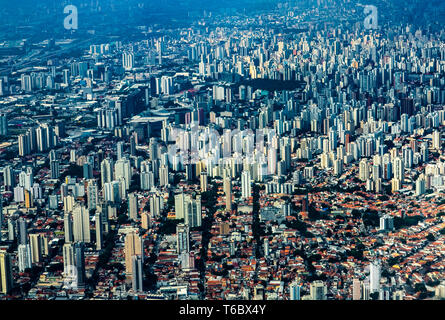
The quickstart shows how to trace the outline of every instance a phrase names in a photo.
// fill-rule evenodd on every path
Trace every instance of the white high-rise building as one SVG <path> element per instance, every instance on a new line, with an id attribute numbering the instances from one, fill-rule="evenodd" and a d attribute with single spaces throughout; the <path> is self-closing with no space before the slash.
<path id="1" fill-rule="evenodd" d="M 167 166 L 163 165 L 159 168 L 159 185 L 162 186 L 167 186 L 169 183 L 169 171 Z"/>
<path id="2" fill-rule="evenodd" d="M 381 265 L 380 264 L 377 260 L 372 262 L 369 266 L 370 270 L 369 280 L 370 284 L 370 293 L 379 292 L 380 288 L 381 267 Z"/>
<path id="3" fill-rule="evenodd" d="M 125 187 L 123 184 L 124 180 L 120 181 L 112 181 L 109 183 L 105 183 L 103 187 L 103 196 L 105 201 L 116 203 L 120 202 L 123 198 L 122 197 L 123 192 L 125 191 Z"/>
<path id="4" fill-rule="evenodd" d="M 311 300 L 326 300 L 327 288 L 323 281 L 317 280 L 310 284 L 310 294 Z"/>
<path id="5" fill-rule="evenodd" d="M 301 300 L 301 286 L 298 280 L 296 280 L 292 282 L 289 287 L 290 295 L 290 300 Z"/>
<path id="6" fill-rule="evenodd" d="M 127 71 L 133 69 L 134 65 L 134 54 L 131 52 L 124 52 L 122 55 L 122 62 L 123 68 Z"/>
<path id="7" fill-rule="evenodd" d="M 243 199 L 248 199 L 252 194 L 251 179 L 250 172 L 248 171 L 243 171 L 241 177 L 242 196 Z"/>
<path id="8" fill-rule="evenodd" d="M 64 270 L 63 274 L 64 280 L 64 286 L 67 288 L 77 288 L 83 284 L 84 278 L 84 257 L 82 247 L 79 243 L 74 244 L 70 243 L 63 246 L 63 258 Z"/>
<path id="9" fill-rule="evenodd" d="M 184 219 L 185 214 L 186 198 L 190 196 L 183 194 L 185 193 L 175 194 L 175 211 L 176 219 Z"/>
<path id="10" fill-rule="evenodd" d="M 105 183 L 108 183 L 114 180 L 113 177 L 113 163 L 112 159 L 106 158 L 101 163 L 101 184 L 103 187 Z"/>
<path id="11" fill-rule="evenodd" d="M 45 247 L 48 245 L 46 244 L 47 240 L 43 233 L 35 233 L 29 235 L 30 246 L 31 250 L 31 262 L 34 263 L 40 263 L 42 259 L 42 256 L 48 254 L 44 251 L 46 251 Z"/>
<path id="12" fill-rule="evenodd" d="M 90 210 L 96 209 L 98 202 L 98 187 L 95 180 L 88 180 L 87 192 L 88 208 Z"/>
<path id="13" fill-rule="evenodd" d="M 416 181 L 416 196 L 419 196 L 425 193 L 426 189 L 426 182 L 424 174 L 421 174 Z"/>
<path id="14" fill-rule="evenodd" d="M 224 189 L 226 200 L 226 211 L 232 212 L 232 184 L 230 176 L 226 176 L 224 179 Z"/>
<path id="15" fill-rule="evenodd" d="M 125 158 L 123 158 L 115 162 L 115 179 L 117 180 L 124 179 L 125 181 L 125 186 L 126 190 L 128 190 L 130 186 L 132 175 L 131 165 L 129 160 Z"/>
<path id="16" fill-rule="evenodd" d="M 90 222 L 89 213 L 87 209 L 82 205 L 76 204 L 73 209 L 73 234 L 75 242 L 83 242 L 90 243 Z"/>
<path id="17" fill-rule="evenodd" d="M 150 212 L 152 217 L 159 217 L 161 213 L 164 208 L 164 198 L 161 196 L 157 194 L 152 194 L 150 197 Z"/>
<path id="18" fill-rule="evenodd" d="M 63 200 L 64 212 L 67 213 L 72 211 L 75 204 L 75 201 L 73 196 L 72 195 L 68 195 L 64 197 L 63 196 Z"/>
<path id="19" fill-rule="evenodd" d="M 30 138 L 28 135 L 22 134 L 18 136 L 19 155 L 22 156 L 24 156 L 29 154 L 31 153 L 31 149 Z"/>
<path id="20" fill-rule="evenodd" d="M 70 163 L 76 163 L 77 160 L 76 149 L 71 149 L 70 152 Z"/>
<path id="21" fill-rule="evenodd" d="M 435 130 L 432 135 L 432 145 L 433 149 L 438 150 L 440 150 L 441 144 L 441 135 L 439 131 L 437 130 Z"/>
<path id="22" fill-rule="evenodd" d="M 200 174 L 200 182 L 201 192 L 207 192 L 208 188 L 208 176 L 207 172 L 203 171 Z"/>
<path id="23" fill-rule="evenodd" d="M 380 230 L 384 231 L 389 230 L 393 230 L 394 228 L 394 226 L 393 217 L 389 216 L 390 215 L 385 215 L 380 218 Z"/>
<path id="24" fill-rule="evenodd" d="M 394 172 L 394 178 L 400 181 L 400 183 L 403 183 L 404 177 L 404 165 L 403 160 L 399 157 L 395 157 L 393 162 Z"/>
<path id="25" fill-rule="evenodd" d="M 63 256 L 64 272 L 67 276 L 71 271 L 72 273 L 72 269 L 75 265 L 74 256 L 74 251 L 73 244 L 69 243 L 65 243 L 63 247 Z"/>
<path id="26" fill-rule="evenodd" d="M 198 195 L 195 200 L 190 197 L 189 196 L 188 200 L 185 205 L 184 219 L 185 224 L 189 225 L 191 227 L 197 227 L 201 226 L 202 222 L 201 198 L 199 195 Z"/>
<path id="27" fill-rule="evenodd" d="M 334 163 L 334 175 L 338 176 L 342 174 L 343 170 L 343 161 L 340 159 L 335 159 L 333 165 Z"/>
<path id="28" fill-rule="evenodd" d="M 141 189 L 147 191 L 145 190 L 150 190 L 154 185 L 154 176 L 153 172 L 149 171 L 147 172 L 141 172 L 140 177 L 140 179 Z"/>
<path id="29" fill-rule="evenodd" d="M 102 217 L 102 213 L 100 211 L 96 211 L 95 218 L 95 223 L 96 243 L 96 250 L 98 250 L 98 251 L 102 249 L 103 240 L 104 222 Z"/>
<path id="30" fill-rule="evenodd" d="M 8 135 L 8 122 L 7 115 L 2 113 L 1 115 L 0 113 L 0 135 L 4 136 Z"/>
<path id="31" fill-rule="evenodd" d="M 30 75 L 22 74 L 21 77 L 21 88 L 23 91 L 30 92 L 32 91 L 32 79 Z"/>
<path id="32" fill-rule="evenodd" d="M 161 90 L 162 94 L 169 95 L 173 94 L 173 78 L 168 76 L 162 76 L 161 79 Z"/>
<path id="33" fill-rule="evenodd" d="M 28 244 L 22 244 L 18 245 L 18 264 L 19 272 L 24 272 L 26 268 L 30 268 L 32 267 L 31 260 L 31 252 L 30 245 Z"/>
<path id="34" fill-rule="evenodd" d="M 29 167 L 24 171 L 20 172 L 19 177 L 19 186 L 24 188 L 26 190 L 31 190 L 31 189 L 33 185 L 33 178 L 34 180 L 32 169 L 33 168 Z"/>
<path id="35" fill-rule="evenodd" d="M 6 167 L 5 165 L 3 172 L 4 178 L 4 185 L 7 187 L 14 187 L 15 185 L 15 176 L 13 168 L 9 165 L 7 165 Z"/>
<path id="36" fill-rule="evenodd" d="M 360 300 L 361 298 L 361 282 L 359 279 L 355 278 L 353 279 L 352 290 L 352 299 L 355 300 Z"/>
<path id="37" fill-rule="evenodd" d="M 136 194 L 134 193 L 130 193 L 128 199 L 128 211 L 129 219 L 133 220 L 134 222 L 138 217 L 138 198 Z"/>
<path id="38" fill-rule="evenodd" d="M 132 231 L 126 234 L 125 241 L 125 261 L 126 273 L 128 277 L 133 277 L 133 269 L 132 256 L 140 256 L 143 262 L 144 248 L 143 241 L 142 237 L 134 231 Z"/>
<path id="39" fill-rule="evenodd" d="M 365 158 L 361 160 L 359 164 L 359 179 L 363 181 L 365 181 L 369 179 L 370 173 L 369 164 L 367 160 Z"/>
<path id="40" fill-rule="evenodd" d="M 370 285 L 369 280 L 366 280 L 362 282 L 361 291 L 361 300 L 369 300 L 370 298 Z"/>
<path id="41" fill-rule="evenodd" d="M 187 224 L 191 227 L 201 226 L 202 221 L 201 202 L 201 196 L 197 195 L 196 199 L 193 199 L 192 196 L 182 193 L 175 195 L 175 209 L 176 219 L 184 219 L 186 224 Z"/>
<path id="42" fill-rule="evenodd" d="M 64 214 L 64 229 L 65 239 L 65 243 L 69 243 L 73 242 L 74 239 L 73 234 L 73 227 L 72 214 L 69 212 L 68 212 Z"/>
<path id="43" fill-rule="evenodd" d="M 135 255 L 131 257 L 132 269 L 132 287 L 133 291 L 138 292 L 142 292 L 143 290 L 143 260 L 141 256 L 139 255 Z"/>

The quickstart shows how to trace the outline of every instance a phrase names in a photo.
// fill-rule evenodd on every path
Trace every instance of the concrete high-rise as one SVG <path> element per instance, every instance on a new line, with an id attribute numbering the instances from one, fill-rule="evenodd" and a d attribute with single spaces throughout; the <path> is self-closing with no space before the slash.
<path id="1" fill-rule="evenodd" d="M 207 172 L 203 171 L 200 174 L 200 182 L 201 192 L 207 192 L 208 188 L 208 176 Z"/>
<path id="2" fill-rule="evenodd" d="M 105 183 L 109 183 L 113 181 L 113 173 L 114 169 L 113 160 L 108 158 L 107 158 L 102 161 L 100 166 L 101 170 L 101 183 L 102 187 L 103 187 Z"/>
<path id="3" fill-rule="evenodd" d="M 84 288 L 86 284 L 85 262 L 85 256 L 84 252 L 85 250 L 85 246 L 83 242 L 76 242 L 74 245 L 74 257 L 75 265 L 77 273 L 77 284 L 78 288 Z"/>
<path id="4" fill-rule="evenodd" d="M 301 300 L 301 285 L 298 280 L 294 280 L 289 286 L 290 295 L 289 300 Z"/>
<path id="5" fill-rule="evenodd" d="M 132 287 L 133 291 L 139 292 L 143 291 L 143 260 L 141 256 L 139 255 L 135 255 L 131 257 L 132 269 Z"/>
<path id="6" fill-rule="evenodd" d="M 380 264 L 377 260 L 372 262 L 369 266 L 370 272 L 369 277 L 370 289 L 370 293 L 379 292 L 380 288 L 381 267 L 381 265 Z"/>
<path id="7" fill-rule="evenodd" d="M 134 53 L 132 52 L 124 52 L 122 55 L 122 65 L 125 71 L 130 71 L 134 66 Z"/>
<path id="8" fill-rule="evenodd" d="M 42 261 L 43 253 L 42 246 L 43 248 L 43 237 L 44 236 L 39 233 L 29 234 L 30 243 L 31 247 L 31 251 L 32 263 L 39 263 Z"/>
<path id="9" fill-rule="evenodd" d="M 224 191 L 226 199 L 226 211 L 231 212 L 232 210 L 232 185 L 231 178 L 228 176 L 224 178 Z"/>
<path id="10" fill-rule="evenodd" d="M 64 214 L 64 229 L 65 239 L 65 243 L 70 243 L 74 241 L 73 229 L 73 225 L 72 216 L 71 212 L 69 212 Z"/>
<path id="11" fill-rule="evenodd" d="M 24 272 L 26 268 L 27 269 L 32 267 L 31 258 L 31 252 L 30 245 L 28 244 L 19 244 L 18 247 L 18 266 L 19 272 Z"/>
<path id="12" fill-rule="evenodd" d="M 143 260 L 143 243 L 142 239 L 135 231 L 131 231 L 126 235 L 125 240 L 125 263 L 126 273 L 127 277 L 132 277 L 133 273 L 133 268 L 132 257 L 138 255 L 142 257 Z"/>
<path id="13" fill-rule="evenodd" d="M 91 241 L 90 234 L 90 222 L 89 213 L 87 209 L 82 205 L 76 204 L 73 210 L 73 237 L 75 242 L 83 242 L 88 243 Z"/>
<path id="14" fill-rule="evenodd" d="M 432 148 L 436 150 L 440 150 L 441 146 L 441 135 L 440 131 L 436 130 L 432 132 Z"/>
<path id="15" fill-rule="evenodd" d="M 326 300 L 327 288 L 323 281 L 317 280 L 310 284 L 310 294 L 311 300 Z"/>
<path id="16" fill-rule="evenodd" d="M 183 252 L 189 252 L 190 250 L 190 230 L 188 225 L 184 224 L 178 224 L 176 228 L 177 244 L 177 253 L 179 254 Z"/>
<path id="17" fill-rule="evenodd" d="M 404 179 L 404 164 L 403 160 L 399 157 L 396 157 L 393 161 L 394 174 L 394 178 L 400 181 L 400 183 L 403 183 Z"/>
<path id="18" fill-rule="evenodd" d="M 355 278 L 353 279 L 352 290 L 352 299 L 355 300 L 360 300 L 361 298 L 361 282 L 359 279 Z"/>
<path id="19" fill-rule="evenodd" d="M 202 196 L 198 195 L 195 200 L 190 197 L 188 197 L 185 203 L 184 220 L 185 224 L 189 225 L 191 227 L 197 227 L 201 226 L 202 222 L 201 201 L 201 197 Z"/>
<path id="20" fill-rule="evenodd" d="M 128 190 L 130 186 L 131 182 L 132 175 L 130 162 L 127 158 L 123 158 L 116 161 L 115 168 L 115 179 L 117 180 L 124 179 L 125 181 L 125 189 Z"/>
<path id="21" fill-rule="evenodd" d="M 95 224 L 96 244 L 96 250 L 98 250 L 98 251 L 102 249 L 103 241 L 103 234 L 104 224 L 101 212 L 96 212 L 95 217 Z"/>
<path id="22" fill-rule="evenodd" d="M 130 193 L 128 199 L 128 215 L 130 220 L 136 221 L 138 218 L 138 198 L 137 194 L 133 193 Z"/>
<path id="23" fill-rule="evenodd" d="M 175 194 L 175 209 L 176 219 L 183 219 L 185 215 L 185 208 L 188 195 L 183 194 L 185 193 Z"/>
<path id="24" fill-rule="evenodd" d="M 63 247 L 63 256 L 64 272 L 66 276 L 73 272 L 72 267 L 75 266 L 74 253 L 74 247 L 72 243 L 65 243 Z"/>
<path id="25" fill-rule="evenodd" d="M 252 194 L 251 180 L 250 173 L 249 171 L 243 171 L 241 176 L 241 180 L 242 198 L 244 199 L 248 199 Z"/>
<path id="26" fill-rule="evenodd" d="M 28 240 L 27 223 L 23 217 L 20 217 L 17 221 L 18 228 L 19 244 L 25 245 L 28 244 Z"/>
<path id="27" fill-rule="evenodd" d="M 97 206 L 98 202 L 98 187 L 96 181 L 97 180 L 91 179 L 89 180 L 88 181 L 87 192 L 88 210 L 95 210 Z"/>
<path id="28" fill-rule="evenodd" d="M 0 251 L 0 293 L 6 294 L 10 292 L 13 287 L 13 276 L 12 269 L 11 254 L 8 253 L 4 251 Z"/>

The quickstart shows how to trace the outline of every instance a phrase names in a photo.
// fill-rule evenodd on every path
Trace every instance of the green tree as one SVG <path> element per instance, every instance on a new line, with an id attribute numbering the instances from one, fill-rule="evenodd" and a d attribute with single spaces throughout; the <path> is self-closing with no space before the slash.
<path id="1" fill-rule="evenodd" d="M 431 242 L 435 241 L 435 238 L 433 234 L 429 233 L 426 238 L 427 240 Z"/>

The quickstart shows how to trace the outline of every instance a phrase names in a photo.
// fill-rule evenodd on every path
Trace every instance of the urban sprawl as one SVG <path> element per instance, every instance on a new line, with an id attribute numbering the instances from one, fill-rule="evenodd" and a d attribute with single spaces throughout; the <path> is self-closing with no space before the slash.
<path id="1" fill-rule="evenodd" d="M 276 5 L 274 10 L 224 13 L 201 11 L 188 25 L 160 24 L 138 27 L 138 40 L 109 37 L 97 42 L 95 37 L 76 38 L 76 32 L 65 30 L 65 35 L 36 42 L 20 38 L 0 42 L 0 178 L 1 184 L 0 299 L 66 299 L 297 300 L 433 300 L 445 298 L 445 31 L 379 19 L 379 28 L 364 28 L 362 6 L 352 10 L 345 3 L 335 6 L 332 1 L 318 1 L 319 6 L 292 6 L 292 2 Z M 349 24 L 338 17 L 338 12 L 347 13 L 357 21 Z"/>

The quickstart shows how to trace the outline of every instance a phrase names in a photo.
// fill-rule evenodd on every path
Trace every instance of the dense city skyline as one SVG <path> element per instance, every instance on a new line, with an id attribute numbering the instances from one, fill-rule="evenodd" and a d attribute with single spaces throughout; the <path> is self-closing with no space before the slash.
<path id="1" fill-rule="evenodd" d="M 445 4 L 441 1 L 340 0 L 236 1 L 51 0 L 38 2 L 24 1 L 17 7 L 10 1 L 0 8 L 0 230 L 0 300 L 440 300 L 445 298 L 445 29 Z"/>

